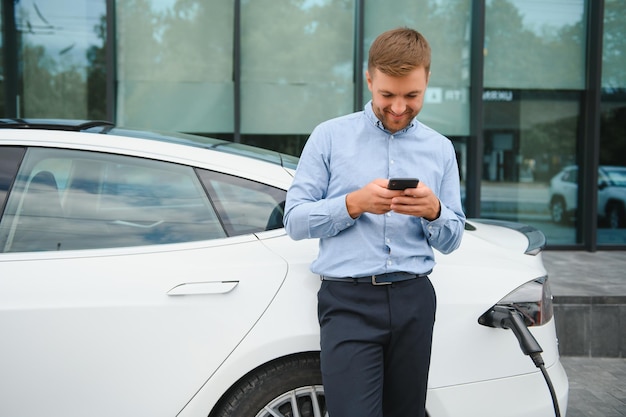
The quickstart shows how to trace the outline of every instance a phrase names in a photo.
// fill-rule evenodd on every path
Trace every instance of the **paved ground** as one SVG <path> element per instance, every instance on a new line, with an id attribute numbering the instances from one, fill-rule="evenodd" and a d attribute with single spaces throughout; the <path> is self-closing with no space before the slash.
<path id="1" fill-rule="evenodd" d="M 561 360 L 568 375 L 570 387 L 567 417 L 626 417 L 626 358 L 599 358 L 562 356 Z M 545 267 L 548 271 L 554 296 L 626 296 L 626 251 L 600 251 L 592 253 L 581 251 L 543 251 Z"/>
<path id="2" fill-rule="evenodd" d="M 569 400 L 567 417 L 621 417 L 626 416 L 626 358 L 601 358 L 561 357 L 561 361 L 567 372 L 570 385 Z"/>
<path id="3" fill-rule="evenodd" d="M 554 296 L 626 296 L 626 251 L 599 251 L 595 252 L 575 251 L 563 251 L 549 250 L 543 252 L 544 265 L 548 271 L 550 284 Z"/>

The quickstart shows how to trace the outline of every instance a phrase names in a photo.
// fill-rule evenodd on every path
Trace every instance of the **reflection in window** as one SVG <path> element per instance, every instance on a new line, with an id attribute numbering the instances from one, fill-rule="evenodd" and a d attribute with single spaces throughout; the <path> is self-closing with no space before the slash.
<path id="1" fill-rule="evenodd" d="M 577 166 L 568 166 L 552 178 L 550 182 L 550 210 L 552 221 L 556 224 L 562 224 L 567 226 L 576 216 L 578 201 L 578 170 Z"/>
<path id="2" fill-rule="evenodd" d="M 626 2 L 619 0 L 605 0 L 602 69 L 602 85 L 600 127 L 600 181 L 598 193 L 599 205 L 599 212 L 605 216 L 599 219 L 597 240 L 600 245 L 626 245 L 626 186 L 623 182 L 622 174 L 626 171 L 626 122 L 626 54 L 626 43 L 623 36 L 624 20 L 626 13 Z M 610 170 L 605 176 L 601 174 L 605 169 Z M 605 168 L 612 165 L 616 168 Z"/>
<path id="3" fill-rule="evenodd" d="M 578 162 L 577 147 L 581 123 L 582 91 L 585 87 L 586 9 L 585 0 L 576 0 L 565 3 L 560 1 L 488 0 L 486 4 L 484 59 L 484 143 L 481 194 L 481 216 L 517 221 L 533 225 L 544 232 L 549 245 L 578 243 L 576 223 L 571 221 L 576 210 L 578 195 L 578 181 L 576 170 L 570 173 L 569 168 Z"/>
<path id="4" fill-rule="evenodd" d="M 19 53 L 18 80 L 4 80 L 20 85 L 23 89 L 15 99 L 19 104 L 18 115 L 22 117 L 86 119 L 106 119 L 105 55 L 106 37 L 106 0 L 49 0 L 45 1 L 23 0 L 15 3 L 15 17 L 19 40 L 17 45 L 4 45 L 4 47 L 19 47 Z M 4 64 L 18 65 L 18 61 Z"/>
<path id="5" fill-rule="evenodd" d="M 366 71 L 368 51 L 373 41 L 381 32 L 403 26 L 412 27 L 424 35 L 431 45 L 432 55 L 431 74 L 423 108 L 419 116 L 420 121 L 447 136 L 469 136 L 469 73 L 470 59 L 469 55 L 470 11 L 471 1 L 452 1 L 396 0 L 391 8 L 388 2 L 380 1 L 365 2 L 364 53 L 363 71 Z M 362 88 L 365 102 L 372 98 L 365 82 Z"/>
<path id="6" fill-rule="evenodd" d="M 2 215 L 9 189 L 12 185 L 20 163 L 25 151 L 23 148 L 17 147 L 2 146 L 0 149 L 0 215 Z"/>
<path id="7" fill-rule="evenodd" d="M 231 1 L 208 1 L 202 0 L 180 1 L 172 0 L 152 1 L 116 0 L 118 85 L 117 98 L 117 124 L 170 131 L 223 133 L 234 131 L 233 79 L 233 35 L 234 9 Z"/>
<path id="8" fill-rule="evenodd" d="M 189 167 L 143 159 L 76 151 L 30 149 L 20 170 L 0 225 L 0 252 L 48 251 L 103 248 L 187 242 L 225 237 L 225 233 L 193 169 Z"/>
<path id="9" fill-rule="evenodd" d="M 353 108 L 353 60 L 354 8 L 352 0 L 300 1 L 278 0 L 242 2 L 241 43 L 241 60 L 242 134 L 309 134 L 318 122 L 350 112 Z"/>
<path id="10" fill-rule="evenodd" d="M 578 192 L 576 171 L 562 170 L 576 163 L 576 147 L 578 132 L 581 94 L 577 92 L 533 91 L 508 90 L 509 94 L 485 94 L 484 109 L 485 113 L 484 126 L 483 180 L 481 188 L 481 216 L 487 218 L 498 218 L 531 224 L 545 233 L 549 244 L 571 244 L 577 242 L 575 223 L 569 220 L 576 208 Z M 563 195 L 563 188 L 567 188 L 567 194 Z M 564 174 L 570 181 L 563 181 Z"/>
<path id="11" fill-rule="evenodd" d="M 205 170 L 198 170 L 199 175 L 205 187 L 208 191 L 212 202 L 218 212 L 223 225 L 229 236 L 235 236 L 282 228 L 286 191 L 253 181 Z"/>
<path id="12" fill-rule="evenodd" d="M 583 89 L 585 84 L 586 14 L 585 0 L 570 0 L 565 2 L 560 0 L 531 1 L 525 0 L 487 0 L 486 5 L 484 86 L 490 88 L 567 89 Z"/>

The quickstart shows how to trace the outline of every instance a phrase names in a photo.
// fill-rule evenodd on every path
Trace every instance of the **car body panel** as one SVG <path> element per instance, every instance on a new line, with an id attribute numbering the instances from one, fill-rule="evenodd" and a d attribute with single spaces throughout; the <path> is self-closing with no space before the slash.
<path id="1" fill-rule="evenodd" d="M 0 145 L 14 145 L 73 149 L 135 156 L 145 158 L 150 158 L 213 170 L 256 180 L 276 187 L 287 188 L 292 180 L 292 170 L 273 164 L 234 154 L 191 147 L 173 143 L 157 142 L 147 139 L 132 139 L 109 135 L 101 135 L 76 132 L 64 132 L 50 131 L 40 138 L 32 138 L 32 132 L 25 130 L 11 130 L 7 129 L 4 133 L 11 136 L 0 139 Z M 85 134 L 89 137 L 89 141 L 85 141 Z"/>
<path id="2" fill-rule="evenodd" d="M 430 417 L 449 417 L 454 416 L 479 417 L 497 417 L 505 415 L 512 417 L 553 417 L 555 413 L 545 382 L 540 372 L 536 372 L 512 377 L 481 381 L 476 383 L 452 386 L 429 390 L 427 396 L 427 408 Z M 560 362 L 546 369 L 551 378 L 552 382 L 557 389 L 556 393 L 561 417 L 565 417 L 568 403 L 568 387 L 567 376 Z"/>
<path id="3" fill-rule="evenodd" d="M 510 349 L 519 349 L 516 339 L 511 332 L 486 327 L 478 324 L 478 318 L 507 294 L 523 284 L 546 275 L 540 256 L 523 255 L 523 248 L 514 252 L 498 244 L 491 243 L 471 232 L 465 232 L 461 249 L 447 255 L 436 252 L 437 265 L 430 277 L 437 295 L 437 307 L 435 333 L 433 344 L 433 364 L 442 371 L 432 373 L 429 382 L 431 387 L 468 383 L 474 380 L 496 379 L 500 373 L 511 374 L 533 372 L 534 367 L 531 361 L 520 353 L 516 361 L 510 361 Z M 311 258 L 302 257 L 303 250 L 297 248 L 300 242 L 292 242 L 277 238 L 262 240 L 271 250 L 284 256 L 290 267 L 289 276 L 279 294 L 285 298 L 290 289 L 293 293 L 293 298 L 303 302 L 303 288 L 308 291 L 313 299 L 305 303 L 315 306 L 316 300 L 315 295 L 320 283 L 319 276 L 312 275 L 307 268 L 318 250 L 307 241 L 306 248 L 310 253 Z M 558 360 L 558 351 L 551 349 L 549 341 L 555 337 L 553 326 L 539 326 L 532 329 L 546 346 L 543 359 L 550 364 Z M 492 257 L 488 265 L 476 265 L 473 251 L 489 253 Z M 473 357 L 489 357 L 496 366 L 484 367 L 479 361 L 467 360 Z M 483 232 L 482 228 L 500 228 L 472 223 Z M 517 239 L 524 236 L 519 233 L 513 232 Z M 468 344 L 463 344 L 462 340 L 473 340 Z M 285 257 L 292 252 L 296 258 Z M 474 251 L 464 250 L 463 247 L 471 247 Z M 507 231 L 502 230 L 503 235 L 508 235 Z M 261 321 L 268 319 L 269 315 L 264 317 Z"/>
<path id="4" fill-rule="evenodd" d="M 455 386 L 468 387 L 488 387 L 478 382 L 492 383 L 501 379 L 502 375 L 531 376 L 530 380 L 542 381 L 541 373 L 527 356 L 523 354 L 513 333 L 507 330 L 484 327 L 478 323 L 478 317 L 499 301 L 502 297 L 526 282 L 545 275 L 540 256 L 524 255 L 521 243 L 525 238 L 518 232 L 513 232 L 513 240 L 519 249 L 515 255 L 505 247 L 488 242 L 485 235 L 479 237 L 470 232 L 465 234 L 462 244 L 494 255 L 494 263 L 478 269 L 472 255 L 459 250 L 447 255 L 436 252 L 437 265 L 431 277 L 438 301 L 428 393 Z M 235 383 L 249 370 L 297 351 L 304 352 L 319 350 L 319 330 L 316 315 L 317 291 L 320 285 L 320 277 L 310 272 L 308 266 L 317 252 L 316 240 L 292 241 L 283 239 L 279 230 L 258 236 L 269 249 L 284 256 L 290 266 L 289 275 L 275 300 L 266 313 L 233 353 L 182 412 L 180 416 L 196 417 L 201 410 L 211 409 L 220 398 L 219 386 L 229 386 Z M 545 325 L 532 328 L 532 332 L 544 349 L 543 358 L 548 366 L 554 366 L 558 376 L 560 366 L 554 323 L 550 322 Z M 489 415 L 484 408 L 485 397 L 466 398 L 468 409 L 482 410 L 482 414 L 461 414 L 465 416 Z M 567 401 L 567 381 L 558 380 L 560 401 Z M 479 231 L 483 227 L 500 231 L 504 237 L 510 233 L 500 227 L 473 223 Z M 428 407 L 431 417 L 461 415 L 431 412 L 430 399 Z M 289 332 L 277 335 L 275 329 L 290 328 Z M 434 398 L 448 398 L 445 389 L 440 396 L 432 394 Z M 551 410 L 544 402 L 535 407 Z M 482 392 L 487 398 L 491 394 Z"/>
<path id="5" fill-rule="evenodd" d="M 98 415 L 176 415 L 189 399 L 232 351 L 264 312 L 279 288 L 287 272 L 285 261 L 269 251 L 253 236 L 191 244 L 135 248 L 132 254 L 106 254 L 107 250 L 47 253 L 43 256 L 3 254 L 0 258 L 0 326 L 3 336 L 0 352 L 0 393 L 18 393 L 0 401 L 0 415 L 27 416 L 50 413 L 67 416 Z M 220 287 L 225 283 L 238 283 L 219 292 L 171 295 L 172 289 L 191 284 Z M 23 396 L 37 393 L 35 402 Z M 215 259 L 232 259 L 231 263 L 215 262 Z"/>
<path id="6" fill-rule="evenodd" d="M 138 415 L 196 417 L 209 415 L 235 384 L 260 367 L 285 357 L 319 351 L 319 326 L 317 322 L 317 294 L 321 279 L 308 269 L 318 250 L 317 239 L 294 241 L 280 228 L 213 240 L 101 249 L 0 253 L 0 370 L 0 414 L 14 417 L 47 414 L 70 416 Z M 541 385 L 541 373 L 521 351 L 512 331 L 481 326 L 477 319 L 516 288 L 546 275 L 539 249 L 529 252 L 529 236 L 516 229 L 470 218 L 460 249 L 446 256 L 436 251 L 437 266 L 431 276 L 438 300 L 427 406 L 431 417 L 482 416 L 496 409 L 483 410 L 486 400 L 498 395 L 498 416 L 550 415 L 549 391 Z M 213 171 L 287 191 L 294 173 L 293 168 L 237 154 L 154 140 L 84 132 L 2 128 L 0 132 L 0 145 L 73 149 L 153 159 L 194 168 L 209 197 L 213 197 L 202 172 Z M 554 320 L 529 328 L 544 350 L 543 358 L 554 379 L 560 401 L 567 401 L 568 382 L 559 361 Z M 232 205 L 217 201 L 239 217 L 255 208 L 256 200 Z"/>

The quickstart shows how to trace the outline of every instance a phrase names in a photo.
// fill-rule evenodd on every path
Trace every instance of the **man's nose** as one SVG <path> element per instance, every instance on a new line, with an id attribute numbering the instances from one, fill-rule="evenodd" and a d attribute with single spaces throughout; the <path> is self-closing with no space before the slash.
<path id="1" fill-rule="evenodd" d="M 406 101 L 402 98 L 397 98 L 392 102 L 391 109 L 393 113 L 398 115 L 404 113 L 404 112 L 406 108 Z"/>

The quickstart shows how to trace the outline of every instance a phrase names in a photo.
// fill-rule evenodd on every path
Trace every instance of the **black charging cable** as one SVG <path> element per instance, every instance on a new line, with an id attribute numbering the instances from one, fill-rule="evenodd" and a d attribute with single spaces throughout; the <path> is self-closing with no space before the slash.
<path id="1" fill-rule="evenodd" d="M 487 326 L 507 329 L 511 329 L 518 340 L 521 349 L 525 355 L 530 356 L 533 362 L 541 371 L 548 386 L 552 400 L 556 417 L 561 417 L 557 396 L 551 380 L 545 368 L 545 364 L 541 355 L 543 351 L 537 341 L 529 330 L 521 313 L 513 307 L 501 306 L 497 305 L 479 319 L 479 323 Z"/>

